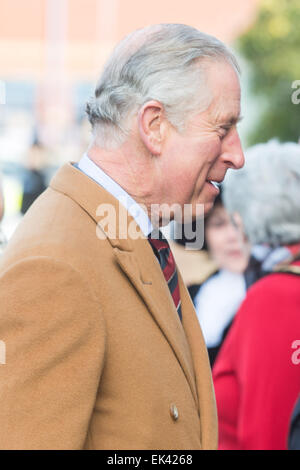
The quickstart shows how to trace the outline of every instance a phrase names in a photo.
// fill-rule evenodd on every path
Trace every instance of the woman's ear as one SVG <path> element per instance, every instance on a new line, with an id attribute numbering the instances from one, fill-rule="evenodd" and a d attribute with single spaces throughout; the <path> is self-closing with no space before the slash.
<path id="1" fill-rule="evenodd" d="M 165 131 L 166 125 L 163 105 L 157 101 L 153 100 L 144 104 L 140 110 L 138 114 L 138 127 L 141 138 L 144 144 L 151 154 L 156 155 L 160 155 L 162 147 L 163 140 L 165 136 Z"/>

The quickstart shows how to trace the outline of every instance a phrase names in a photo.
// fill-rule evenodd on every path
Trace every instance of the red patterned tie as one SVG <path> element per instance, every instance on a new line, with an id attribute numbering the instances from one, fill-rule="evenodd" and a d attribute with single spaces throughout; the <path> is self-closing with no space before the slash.
<path id="1" fill-rule="evenodd" d="M 148 235 L 148 239 L 157 258 L 159 262 L 171 294 L 178 314 L 181 321 L 182 321 L 181 303 L 177 272 L 176 267 L 175 261 L 168 242 L 163 235 L 161 231 L 156 229 Z"/>

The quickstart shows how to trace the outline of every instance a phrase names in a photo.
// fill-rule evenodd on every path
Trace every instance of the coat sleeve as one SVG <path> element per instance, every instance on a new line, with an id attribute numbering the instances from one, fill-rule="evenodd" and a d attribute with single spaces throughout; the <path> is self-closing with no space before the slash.
<path id="1" fill-rule="evenodd" d="M 0 449 L 82 449 L 87 436 L 89 423 L 92 414 L 104 362 L 105 342 L 105 328 L 98 301 L 93 295 L 87 282 L 80 273 L 67 264 L 47 257 L 30 257 L 13 265 L 0 276 L 0 337 L 2 348 L 2 360 L 0 366 Z"/>

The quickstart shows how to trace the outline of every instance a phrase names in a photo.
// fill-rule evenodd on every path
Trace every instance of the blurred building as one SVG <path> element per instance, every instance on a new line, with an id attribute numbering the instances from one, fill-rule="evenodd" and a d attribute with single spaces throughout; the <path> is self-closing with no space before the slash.
<path id="1" fill-rule="evenodd" d="M 0 29 L 0 81 L 4 82 L 6 89 L 6 105 L 1 107 L 0 124 L 9 138 L 1 144 L 0 158 L 22 158 L 22 148 L 31 140 L 31 133 L 37 131 L 43 143 L 55 146 L 68 137 L 71 142 L 73 138 L 72 125 L 80 122 L 84 115 L 84 104 L 89 94 L 105 60 L 116 43 L 130 31 L 153 23 L 170 22 L 188 23 L 229 43 L 250 25 L 254 20 L 259 0 L 229 0 L 225 2 L 221 0 L 188 0 L 182 2 L 171 0 L 153 0 L 149 2 L 137 0 L 25 0 L 1 0 Z M 69 149 L 65 146 L 64 158 L 69 158 Z M 11 139 L 11 132 L 19 138 Z M 87 132 L 83 125 L 82 133 Z"/>

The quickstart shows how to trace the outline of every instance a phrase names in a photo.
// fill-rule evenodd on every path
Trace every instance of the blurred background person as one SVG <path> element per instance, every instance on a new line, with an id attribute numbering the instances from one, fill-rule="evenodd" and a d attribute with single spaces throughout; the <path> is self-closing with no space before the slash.
<path id="1" fill-rule="evenodd" d="M 0 176 L 0 221 L 2 220 L 4 213 L 4 199 L 3 194 L 2 183 L 1 174 Z"/>
<path id="2" fill-rule="evenodd" d="M 172 235 L 175 240 L 171 244 L 174 255 L 195 306 L 198 319 L 202 328 L 208 351 L 211 366 L 213 366 L 218 353 L 229 330 L 235 315 L 246 294 L 248 288 L 265 274 L 262 268 L 262 261 L 268 249 L 264 246 L 259 245 L 251 246 L 245 234 L 240 216 L 236 213 L 232 215 L 227 211 L 222 200 L 222 186 L 210 213 L 205 217 L 204 226 L 204 243 L 196 249 L 186 249 L 187 243 L 195 244 L 195 238 L 188 241 L 184 236 L 184 227 L 175 228 Z M 187 233 L 195 233 L 195 222 L 188 228 Z M 216 297 L 216 291 L 222 293 Z M 175 236 L 178 231 L 179 237 Z"/>
<path id="3" fill-rule="evenodd" d="M 198 319 L 202 329 L 208 350 L 211 366 L 212 366 L 232 322 L 233 318 L 245 296 L 247 286 L 244 274 L 250 259 L 250 246 L 240 227 L 234 222 L 225 208 L 222 201 L 222 191 L 220 191 L 213 208 L 205 219 L 204 228 L 204 244 L 203 249 L 207 251 L 216 268 L 215 272 L 202 283 L 189 286 L 189 292 L 194 303 Z"/>
<path id="4" fill-rule="evenodd" d="M 300 394 L 292 414 L 290 429 L 288 443 L 288 450 L 300 450 Z"/>
<path id="5" fill-rule="evenodd" d="M 47 187 L 43 170 L 43 168 L 45 165 L 45 148 L 37 138 L 35 138 L 30 149 L 28 150 L 26 166 L 24 170 L 23 195 L 22 199 L 21 212 L 23 216 L 34 201 Z"/>
<path id="6" fill-rule="evenodd" d="M 1 228 L 1 223 L 4 213 L 4 199 L 2 187 L 1 174 L 0 177 L 0 255 L 4 249 L 6 245 L 6 237 L 5 237 Z"/>
<path id="7" fill-rule="evenodd" d="M 299 367 L 292 362 L 292 345 L 300 330 L 300 204 L 300 145 L 293 143 L 280 144 L 276 140 L 265 144 L 256 145 L 247 151 L 245 167 L 238 172 L 235 178 L 232 171 L 224 182 L 224 203 L 230 213 L 236 211 L 241 215 L 247 236 L 252 244 L 262 244 L 267 249 L 262 265 L 265 276 L 252 285 L 234 320 L 233 324 L 220 351 L 213 369 L 213 374 L 219 418 L 219 449 L 286 449 L 287 445 L 290 417 L 300 389 Z"/>

